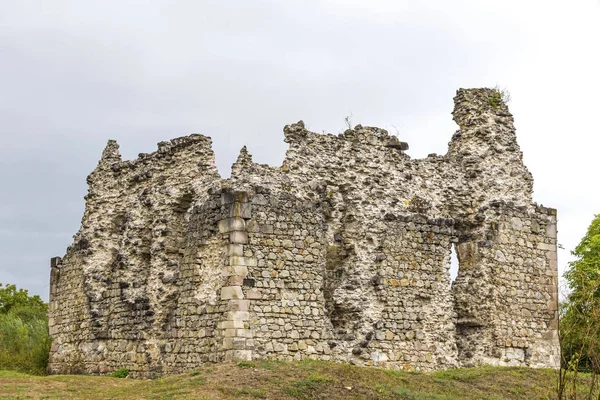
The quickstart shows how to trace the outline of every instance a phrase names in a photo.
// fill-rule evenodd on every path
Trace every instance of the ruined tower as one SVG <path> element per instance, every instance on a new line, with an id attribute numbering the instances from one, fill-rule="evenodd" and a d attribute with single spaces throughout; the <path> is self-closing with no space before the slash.
<path id="1" fill-rule="evenodd" d="M 51 373 L 104 373 L 125 367 L 138 377 L 186 371 L 208 362 L 269 358 L 330 360 L 400 369 L 432 370 L 481 364 L 550 367 L 558 366 L 557 308 L 556 211 L 532 203 L 532 178 L 522 161 L 511 113 L 493 89 L 458 90 L 453 115 L 460 128 L 451 138 L 447 155 L 412 160 L 404 151 L 409 147 L 382 129 L 358 126 L 338 135 L 310 133 L 301 121 L 283 128 L 289 148 L 280 168 L 255 163 L 245 147 L 233 167 L 231 179 L 222 179 L 216 170 L 210 138 L 194 135 L 159 143 L 157 152 L 122 162 L 116 142 L 110 140 L 96 169 L 88 177 L 89 189 L 81 228 L 64 257 L 52 259 L 50 294 Z M 450 258 L 453 245 L 459 258 L 458 278 L 450 282 Z"/>

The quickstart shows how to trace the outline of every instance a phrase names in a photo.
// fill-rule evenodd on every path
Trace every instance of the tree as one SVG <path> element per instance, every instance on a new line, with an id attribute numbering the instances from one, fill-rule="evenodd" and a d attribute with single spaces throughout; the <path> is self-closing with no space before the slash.
<path id="1" fill-rule="evenodd" d="M 562 359 L 561 377 L 559 381 L 559 398 L 567 398 L 566 379 L 568 371 L 572 373 L 571 393 L 576 389 L 574 384 L 577 380 L 577 372 L 582 371 L 592 372 L 588 398 L 600 398 L 600 390 L 598 386 L 598 375 L 600 371 L 600 215 L 596 215 L 582 240 L 571 253 L 577 259 L 569 263 L 569 268 L 564 275 L 571 291 L 560 308 L 560 335 Z"/>
<path id="2" fill-rule="evenodd" d="M 27 290 L 17 289 L 15 285 L 8 284 L 4 287 L 0 282 L 0 369 L 12 369 L 30 373 L 41 374 L 45 373 L 51 342 L 48 332 L 48 305 L 37 295 L 30 296 Z"/>
<path id="3" fill-rule="evenodd" d="M 16 285 L 8 284 L 3 287 L 2 283 L 0 283 L 0 314 L 6 314 L 14 307 L 28 308 L 29 309 L 38 310 L 47 314 L 47 304 L 37 295 L 29 296 L 28 291 L 24 289 L 17 289 Z"/>

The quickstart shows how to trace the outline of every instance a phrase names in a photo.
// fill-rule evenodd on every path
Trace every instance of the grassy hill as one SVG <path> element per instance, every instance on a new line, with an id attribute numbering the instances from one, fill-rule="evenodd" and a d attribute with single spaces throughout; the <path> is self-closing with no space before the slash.
<path id="1" fill-rule="evenodd" d="M 151 380 L 122 379 L 100 376 L 31 376 L 8 371 L 0 372 L 0 399 L 157 399 L 390 399 L 416 400 L 487 399 L 555 399 L 556 371 L 546 369 L 485 367 L 444 371 L 428 374 L 394 371 L 315 361 L 291 362 L 267 361 L 248 363 L 209 365 L 194 372 Z"/>

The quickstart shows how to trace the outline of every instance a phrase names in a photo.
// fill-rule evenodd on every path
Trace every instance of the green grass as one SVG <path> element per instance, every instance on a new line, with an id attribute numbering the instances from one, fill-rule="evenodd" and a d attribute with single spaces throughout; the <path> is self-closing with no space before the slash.
<path id="1" fill-rule="evenodd" d="M 152 400 L 231 399 L 388 399 L 411 400 L 453 400 L 508 399 L 545 400 L 554 399 L 555 371 L 547 369 L 486 367 L 440 371 L 430 374 L 388 370 L 317 361 L 288 362 L 266 360 L 235 364 L 215 364 L 179 375 L 168 376 L 153 380 L 137 379 L 121 379 L 105 376 L 36 376 L 7 371 L 0 371 L 0 400 L 31 399 L 87 399 L 91 400 L 108 399 Z M 582 374 L 580 379 L 587 380 L 587 376 Z"/>

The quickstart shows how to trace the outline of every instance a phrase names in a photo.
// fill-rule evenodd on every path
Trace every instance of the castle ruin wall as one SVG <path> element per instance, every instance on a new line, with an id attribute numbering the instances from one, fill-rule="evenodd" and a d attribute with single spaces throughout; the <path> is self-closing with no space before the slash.
<path id="1" fill-rule="evenodd" d="M 217 173 L 209 137 L 194 135 L 160 143 L 157 152 L 122 162 L 116 143 L 110 140 L 95 171 L 88 177 L 89 189 L 81 228 L 64 257 L 53 259 L 51 271 L 50 332 L 53 339 L 49 368 L 50 373 L 105 373 L 124 367 L 140 378 L 190 370 L 209 362 L 263 359 L 317 359 L 422 371 L 483 364 L 552 367 L 558 366 L 557 308 L 556 211 L 532 203 L 533 179 L 522 161 L 511 114 L 493 89 L 458 90 L 453 115 L 460 128 L 453 136 L 446 155 L 414 160 L 404 153 L 408 146 L 380 128 L 358 126 L 338 135 L 312 133 L 301 122 L 284 127 L 284 136 L 290 147 L 280 168 L 256 164 L 244 146 L 228 180 Z M 450 259 L 453 246 L 459 258 L 459 274 L 453 283 L 450 278 Z"/>

